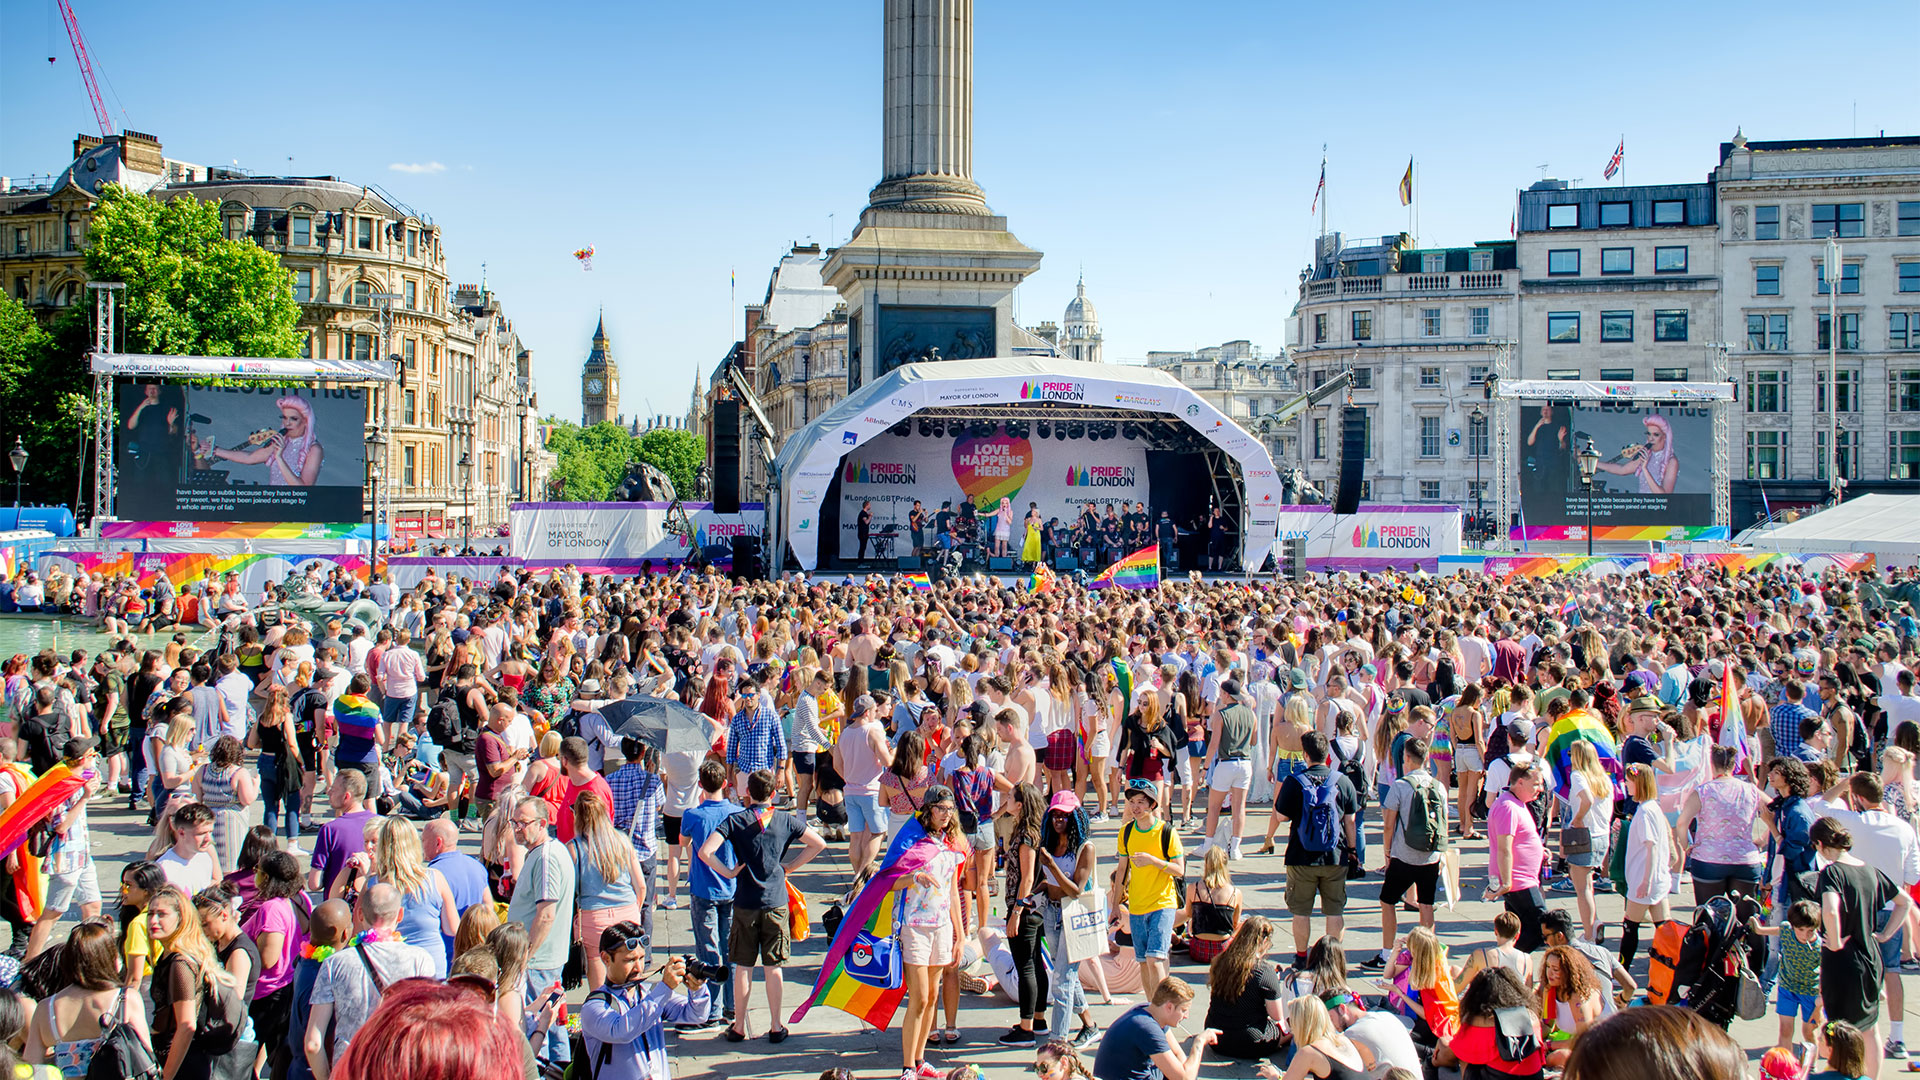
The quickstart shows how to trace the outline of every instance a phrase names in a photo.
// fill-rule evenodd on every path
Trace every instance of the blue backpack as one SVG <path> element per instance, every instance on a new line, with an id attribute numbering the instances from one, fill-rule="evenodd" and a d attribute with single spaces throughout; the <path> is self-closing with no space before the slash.
<path id="1" fill-rule="evenodd" d="M 1333 853 L 1338 848 L 1340 817 L 1337 799 L 1339 772 L 1330 768 L 1325 780 L 1317 785 L 1302 773 L 1298 779 L 1303 791 L 1303 814 L 1298 828 L 1301 845 L 1305 851 L 1316 853 Z"/>

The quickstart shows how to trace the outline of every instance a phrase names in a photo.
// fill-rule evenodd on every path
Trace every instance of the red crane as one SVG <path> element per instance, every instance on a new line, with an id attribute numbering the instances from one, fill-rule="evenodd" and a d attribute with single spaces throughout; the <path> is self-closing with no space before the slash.
<path id="1" fill-rule="evenodd" d="M 102 136 L 113 136 L 115 131 L 103 101 L 78 21 L 69 0 L 57 0 L 84 83 Z"/>

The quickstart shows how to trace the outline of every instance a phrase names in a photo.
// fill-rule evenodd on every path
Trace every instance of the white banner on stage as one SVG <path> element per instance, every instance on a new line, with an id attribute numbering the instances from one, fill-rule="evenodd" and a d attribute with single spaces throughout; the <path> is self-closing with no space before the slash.
<path id="1" fill-rule="evenodd" d="M 1463 523 L 1458 506 L 1412 505 L 1362 505 L 1355 515 L 1334 515 L 1327 506 L 1285 506 L 1278 513 L 1279 534 L 1282 539 L 1305 538 L 1308 560 L 1334 560 L 1348 568 L 1404 567 L 1417 562 L 1430 571 L 1437 568 L 1439 557 L 1460 554 Z"/>
<path id="2" fill-rule="evenodd" d="M 270 358 L 90 353 L 90 368 L 96 374 L 143 376 L 221 377 L 388 382 L 395 381 L 395 367 L 390 361 L 335 358 Z"/>
<path id="3" fill-rule="evenodd" d="M 908 553 L 913 545 L 906 536 L 912 502 L 919 499 L 930 520 L 949 499 L 956 507 L 970 499 L 982 515 L 992 512 L 1002 497 L 1010 500 L 1014 513 L 1010 544 L 1017 549 L 1024 539 L 1023 522 L 1030 503 L 1037 505 L 1043 520 L 1056 517 L 1069 526 L 1088 503 L 1104 514 L 1105 505 L 1150 501 L 1145 447 L 1130 441 L 1055 440 L 1009 435 L 1002 426 L 988 436 L 926 437 L 885 434 L 873 438 L 841 461 L 840 557 L 859 558 L 857 521 L 863 502 L 871 502 L 871 533 L 899 536 L 889 544 L 892 554 Z"/>
<path id="4" fill-rule="evenodd" d="M 741 514 L 718 514 L 705 503 L 682 503 L 695 532 L 692 539 L 667 530 L 669 503 L 516 503 L 509 507 L 512 555 L 531 566 L 572 563 L 582 566 L 615 567 L 637 566 L 642 561 L 673 563 L 686 559 L 694 544 L 706 549 L 729 548 L 735 536 L 760 537 L 764 518 L 759 504 L 743 504 Z"/>
<path id="5" fill-rule="evenodd" d="M 1499 380 L 1495 393 L 1497 397 L 1531 400 L 1612 400 L 1650 403 L 1669 402 L 1732 401 L 1734 394 L 1732 383 L 1699 382 L 1608 382 L 1565 380 L 1513 380 Z"/>

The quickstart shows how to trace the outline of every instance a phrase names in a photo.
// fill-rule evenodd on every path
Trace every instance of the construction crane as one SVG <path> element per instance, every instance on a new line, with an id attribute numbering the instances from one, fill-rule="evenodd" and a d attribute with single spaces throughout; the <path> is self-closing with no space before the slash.
<path id="1" fill-rule="evenodd" d="M 105 106 L 77 18 L 69 0 L 56 0 L 64 21 L 74 54 L 102 136 L 111 138 L 115 131 Z"/>

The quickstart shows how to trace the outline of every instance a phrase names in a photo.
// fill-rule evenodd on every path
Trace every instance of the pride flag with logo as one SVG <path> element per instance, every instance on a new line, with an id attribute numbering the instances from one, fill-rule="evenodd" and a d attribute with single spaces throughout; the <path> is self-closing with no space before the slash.
<path id="1" fill-rule="evenodd" d="M 1159 550 L 1157 544 L 1150 544 L 1113 564 L 1090 582 L 1088 588 L 1101 588 L 1111 586 L 1132 589 L 1155 589 L 1159 583 Z"/>
<path id="2" fill-rule="evenodd" d="M 880 965 L 875 958 L 875 943 L 890 942 L 897 951 L 893 922 L 894 903 L 901 880 L 931 864 L 945 846 L 927 835 L 917 818 L 909 819 L 894 840 L 878 872 L 862 888 L 842 920 L 830 944 L 812 992 L 792 1014 L 788 1023 L 798 1023 L 814 1004 L 836 1008 L 878 1029 L 886 1030 L 904 995 L 904 979 L 875 977 Z M 895 975 L 900 971 L 896 956 Z"/>
<path id="3" fill-rule="evenodd" d="M 927 573 L 917 572 L 908 572 L 903 575 L 904 580 L 918 592 L 930 592 L 933 586 Z"/>

